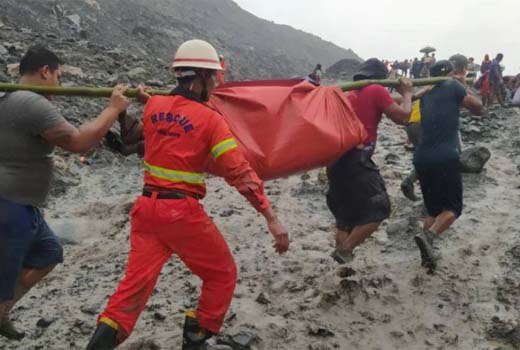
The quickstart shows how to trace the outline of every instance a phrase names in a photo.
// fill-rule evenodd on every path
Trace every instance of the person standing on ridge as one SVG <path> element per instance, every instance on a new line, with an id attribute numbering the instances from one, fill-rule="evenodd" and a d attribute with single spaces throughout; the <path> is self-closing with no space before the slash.
<path id="1" fill-rule="evenodd" d="M 8 318 L 8 314 L 15 304 L 33 287 L 63 261 L 63 249 L 59 240 L 46 223 L 41 208 L 47 200 L 53 174 L 52 153 L 56 146 L 73 153 L 85 153 L 98 144 L 118 117 L 129 106 L 129 101 L 124 95 L 126 87 L 119 85 L 114 88 L 108 107 L 94 120 L 86 123 L 78 129 L 65 120 L 55 106 L 45 97 L 29 91 L 20 91 L 9 93 L 0 93 L 0 335 L 17 341 L 24 337 L 24 332 L 18 331 Z M 54 87 L 60 84 L 62 62 L 52 51 L 40 46 L 34 46 L 27 51 L 20 63 L 20 84 L 48 86 Z"/>
<path id="2" fill-rule="evenodd" d="M 482 102 L 485 107 L 490 107 L 490 87 L 489 74 L 489 70 L 491 63 L 491 61 L 488 54 L 486 54 L 482 62 L 480 70 L 481 71 L 481 75 L 477 83 L 479 89 Z"/>
<path id="3" fill-rule="evenodd" d="M 97 328 L 88 345 L 88 350 L 106 350 L 113 349 L 124 341 L 131 333 L 155 286 L 162 267 L 173 254 L 177 254 L 190 270 L 203 280 L 197 311 L 188 311 L 185 318 L 182 350 L 208 350 L 214 348 L 206 342 L 221 329 L 234 292 L 237 274 L 236 266 L 226 241 L 198 201 L 207 193 L 203 173 L 208 172 L 225 178 L 228 183 L 236 188 L 266 219 L 268 228 L 275 240 L 274 249 L 279 254 L 286 252 L 289 245 L 288 233 L 276 216 L 263 190 L 263 184 L 244 157 L 237 145 L 224 118 L 205 104 L 218 83 L 216 73 L 222 69 L 217 52 L 211 44 L 201 40 L 191 40 L 182 44 L 176 52 L 173 64 L 174 73 L 179 83 L 169 96 L 144 96 L 148 100 L 144 111 L 142 129 L 145 143 L 144 162 L 144 186 L 142 195 L 138 197 L 131 211 L 130 252 L 125 276 L 99 317 Z"/>
<path id="4" fill-rule="evenodd" d="M 496 97 L 501 106 L 504 107 L 505 103 L 503 93 L 504 85 L 504 81 L 502 73 L 502 69 L 500 65 L 503 59 L 503 54 L 499 53 L 496 57 L 491 63 L 489 67 L 489 78 L 490 90 L 489 105 L 493 104 L 494 97 Z"/>
<path id="5" fill-rule="evenodd" d="M 221 70 L 217 71 L 217 78 L 218 86 L 219 86 L 224 84 L 226 80 L 226 64 L 225 59 L 223 55 L 219 55 L 219 61 L 221 65 Z"/>
<path id="6" fill-rule="evenodd" d="M 491 62 L 490 58 L 488 54 L 486 54 L 483 61 L 482 61 L 480 70 L 482 75 L 488 72 L 490 67 Z"/>
<path id="7" fill-rule="evenodd" d="M 308 75 L 310 82 L 316 85 L 320 85 L 321 83 L 321 79 L 323 74 L 322 70 L 322 66 L 321 64 L 317 64 L 312 73 Z"/>
<path id="8" fill-rule="evenodd" d="M 469 79 L 476 79 L 477 75 L 477 66 L 473 57 L 470 57 L 468 60 L 468 65 L 467 72 L 468 70 L 467 77 Z"/>

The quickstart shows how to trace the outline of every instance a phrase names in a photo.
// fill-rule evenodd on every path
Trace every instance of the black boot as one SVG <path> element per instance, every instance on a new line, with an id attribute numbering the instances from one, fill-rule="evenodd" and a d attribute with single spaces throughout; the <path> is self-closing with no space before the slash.
<path id="1" fill-rule="evenodd" d="M 414 181 L 409 177 L 408 177 L 403 180 L 401 184 L 401 188 L 403 195 L 407 198 L 412 201 L 417 201 L 418 199 L 415 194 L 414 191 Z"/>
<path id="2" fill-rule="evenodd" d="M 423 231 L 415 236 L 414 239 L 420 251 L 421 256 L 422 266 L 428 269 L 429 273 L 433 273 L 435 270 L 437 265 L 438 255 L 434 253 L 433 242 L 436 237 L 435 234 L 427 230 L 423 230 Z"/>
<path id="3" fill-rule="evenodd" d="M 112 350 L 116 348 L 117 342 L 117 330 L 106 324 L 102 322 L 98 324 L 95 332 L 90 340 L 89 344 L 87 346 L 86 350 Z"/>
<path id="4" fill-rule="evenodd" d="M 195 312 L 189 310 L 186 314 L 183 330 L 183 341 L 182 350 L 207 350 L 206 342 L 212 335 L 210 332 L 200 327 Z"/>
<path id="5" fill-rule="evenodd" d="M 198 320 L 197 320 L 195 312 L 191 311 L 187 311 L 186 315 L 183 332 L 183 341 L 182 350 L 233 350 L 232 348 L 226 345 L 222 345 L 210 344 L 206 341 L 214 335 L 209 331 L 200 327 Z"/>

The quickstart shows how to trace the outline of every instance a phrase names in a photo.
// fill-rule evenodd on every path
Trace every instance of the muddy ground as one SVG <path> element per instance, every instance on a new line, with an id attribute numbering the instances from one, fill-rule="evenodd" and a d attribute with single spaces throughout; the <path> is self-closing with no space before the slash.
<path id="1" fill-rule="evenodd" d="M 493 155 L 481 175 L 465 175 L 465 213 L 440 242 L 443 258 L 436 274 L 428 275 L 420 265 L 419 254 L 412 237 L 419 230 L 422 204 L 404 199 L 398 185 L 410 169 L 412 154 L 404 149 L 405 132 L 386 121 L 381 126 L 379 146 L 375 158 L 387 183 L 393 206 L 392 216 L 375 235 L 357 250 L 355 262 L 349 268 L 341 268 L 328 256 L 333 248 L 333 220 L 325 204 L 326 185 L 319 181 L 317 172 L 266 183 L 267 193 L 293 236 L 290 252 L 281 257 L 274 253 L 263 221 L 241 196 L 219 179 L 208 179 L 209 194 L 203 203 L 224 234 L 234 254 L 240 273 L 234 299 L 221 338 L 237 349 L 271 350 L 278 349 L 360 349 L 367 350 L 414 349 L 508 350 L 520 348 L 520 272 L 520 181 L 518 177 L 520 162 L 520 110 L 496 109 L 486 121 L 466 117 L 463 124 L 463 140 L 466 147 L 476 144 L 488 147 Z M 0 341 L 0 349 L 83 349 L 93 331 L 96 319 L 123 274 L 127 255 L 129 230 L 128 211 L 141 187 L 142 169 L 140 159 L 116 156 L 104 149 L 99 149 L 90 157 L 92 166 L 80 164 L 77 156 L 59 155 L 57 161 L 59 180 L 46 212 L 49 223 L 64 240 L 66 260 L 11 312 L 17 324 L 29 333 L 22 342 Z M 120 349 L 180 349 L 183 311 L 196 305 L 199 283 L 174 256 L 163 270 L 157 287 L 132 336 Z"/>

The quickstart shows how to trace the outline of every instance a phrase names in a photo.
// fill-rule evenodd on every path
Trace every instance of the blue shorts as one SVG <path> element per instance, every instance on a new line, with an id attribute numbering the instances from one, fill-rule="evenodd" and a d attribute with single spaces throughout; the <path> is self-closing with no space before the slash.
<path id="1" fill-rule="evenodd" d="M 0 302 L 13 299 L 15 287 L 22 268 L 42 269 L 63 262 L 63 249 L 59 240 L 45 222 L 40 209 L 27 205 L 22 205 L 0 198 Z"/>

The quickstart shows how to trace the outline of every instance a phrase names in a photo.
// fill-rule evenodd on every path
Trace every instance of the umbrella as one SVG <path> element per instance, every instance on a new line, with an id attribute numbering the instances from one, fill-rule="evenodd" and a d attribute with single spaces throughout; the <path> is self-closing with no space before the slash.
<path id="1" fill-rule="evenodd" d="M 422 53 L 424 53 L 428 54 L 436 51 L 437 50 L 433 47 L 431 46 L 427 46 L 423 48 L 419 51 Z"/>

